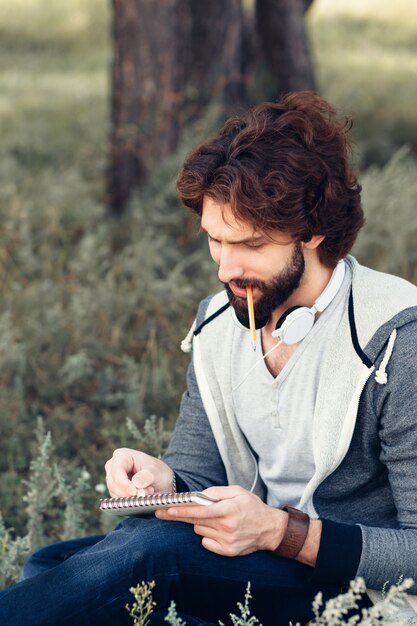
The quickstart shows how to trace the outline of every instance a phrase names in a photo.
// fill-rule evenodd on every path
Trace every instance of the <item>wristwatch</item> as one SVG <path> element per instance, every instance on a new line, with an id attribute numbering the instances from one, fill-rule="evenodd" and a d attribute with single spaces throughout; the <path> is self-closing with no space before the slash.
<path id="1" fill-rule="evenodd" d="M 306 540 L 309 528 L 310 520 L 309 516 L 302 511 L 288 505 L 286 505 L 281 508 L 288 513 L 288 522 L 284 536 L 278 547 L 274 551 L 274 553 L 281 557 L 289 559 L 295 559 L 301 550 Z"/>

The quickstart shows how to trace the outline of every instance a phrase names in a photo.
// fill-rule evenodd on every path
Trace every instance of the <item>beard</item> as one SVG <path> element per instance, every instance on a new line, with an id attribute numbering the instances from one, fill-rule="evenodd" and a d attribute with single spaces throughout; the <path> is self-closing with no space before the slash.
<path id="1" fill-rule="evenodd" d="M 270 281 L 265 282 L 254 279 L 242 279 L 233 281 L 238 287 L 243 288 L 249 287 L 256 288 L 261 291 L 261 296 L 254 304 L 255 317 L 257 328 L 265 324 L 275 310 L 284 304 L 299 286 L 305 270 L 305 263 L 301 243 L 296 242 L 293 254 L 286 266 L 280 273 L 272 277 Z M 246 326 L 249 327 L 249 319 L 246 299 L 236 296 L 231 290 L 228 284 L 224 283 L 230 304 L 235 310 L 239 320 Z"/>

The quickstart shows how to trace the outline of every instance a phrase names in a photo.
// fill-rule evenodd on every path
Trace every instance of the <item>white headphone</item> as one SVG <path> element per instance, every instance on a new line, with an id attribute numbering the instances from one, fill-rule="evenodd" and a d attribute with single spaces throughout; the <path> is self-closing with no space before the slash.
<path id="1" fill-rule="evenodd" d="M 297 343 L 304 339 L 314 325 L 316 312 L 323 312 L 332 301 L 338 292 L 343 282 L 345 271 L 345 262 L 341 259 L 335 268 L 328 284 L 311 308 L 299 305 L 289 308 L 280 318 L 277 323 L 276 328 L 272 333 L 272 337 L 279 338 L 285 344 L 289 345 Z"/>

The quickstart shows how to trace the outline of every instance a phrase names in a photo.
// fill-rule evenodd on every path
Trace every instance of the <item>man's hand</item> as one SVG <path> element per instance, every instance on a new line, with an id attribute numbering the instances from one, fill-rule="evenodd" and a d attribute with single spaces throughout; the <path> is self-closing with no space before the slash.
<path id="1" fill-rule="evenodd" d="M 204 490 L 205 494 L 220 501 L 214 504 L 206 506 L 184 506 L 158 510 L 155 514 L 160 519 L 181 521 L 193 524 L 195 533 L 203 537 L 202 544 L 206 549 L 224 556 L 237 556 L 249 554 L 258 550 L 273 550 L 280 544 L 287 525 L 287 513 L 268 506 L 257 496 L 238 486 L 230 487 L 214 487 Z"/>
<path id="2" fill-rule="evenodd" d="M 124 497 L 136 495 L 138 489 L 144 489 L 148 495 L 158 492 L 171 492 L 173 481 L 173 472 L 171 468 L 161 460 L 136 450 L 125 448 L 121 448 L 115 450 L 111 459 L 105 463 L 106 481 L 109 492 L 112 497 Z"/>

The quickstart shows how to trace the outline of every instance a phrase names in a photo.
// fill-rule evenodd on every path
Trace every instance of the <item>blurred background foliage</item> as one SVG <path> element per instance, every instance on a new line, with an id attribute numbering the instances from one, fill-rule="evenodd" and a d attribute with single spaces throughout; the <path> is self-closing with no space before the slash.
<path id="1" fill-rule="evenodd" d="M 157 452 L 175 422 L 188 359 L 178 347 L 192 320 L 199 300 L 218 287 L 215 272 L 195 221 L 180 207 L 175 191 L 175 176 L 186 153 L 218 125 L 216 101 L 184 128 L 174 153 L 151 166 L 145 183 L 133 194 L 127 211 L 117 219 L 110 218 L 104 199 L 110 135 L 111 6 L 102 0 L 2 0 L 0 7 L 0 429 L 0 506 L 6 526 L 0 526 L 3 547 L 12 545 L 11 525 L 19 536 L 31 532 L 33 546 L 48 537 L 50 541 L 77 531 L 97 532 L 100 522 L 95 509 L 103 479 L 103 465 L 115 447 L 140 445 Z M 354 250 L 362 262 L 417 282 L 417 4 L 412 0 L 367 0 L 315 0 L 306 17 L 318 90 L 344 113 L 353 116 L 354 157 L 362 181 L 367 224 Z M 41 458 L 51 490 L 44 484 L 37 495 L 46 494 L 48 512 L 35 510 L 36 490 L 31 479 L 40 469 L 32 463 Z M 77 512 L 84 497 L 83 525 L 76 525 L 67 506 L 72 497 Z M 13 558 L 20 559 L 26 545 L 14 544 Z M 40 415 L 43 423 L 33 436 Z M 34 527 L 45 524 L 36 536 Z M 46 438 L 51 430 L 53 445 Z"/>

